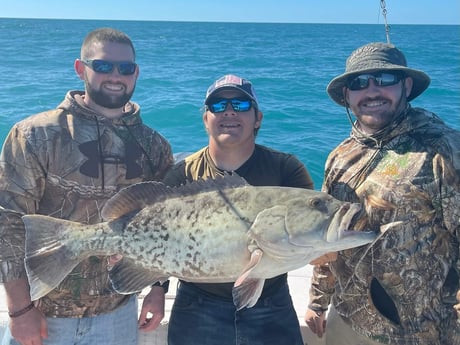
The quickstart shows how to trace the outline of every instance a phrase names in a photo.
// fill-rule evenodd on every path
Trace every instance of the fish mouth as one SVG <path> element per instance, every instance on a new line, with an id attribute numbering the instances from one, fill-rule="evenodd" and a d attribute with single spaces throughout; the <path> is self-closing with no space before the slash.
<path id="1" fill-rule="evenodd" d="M 357 220 L 361 218 L 363 214 L 361 205 L 357 203 L 345 203 L 338 209 L 328 227 L 325 238 L 327 242 L 334 242 L 339 240 L 343 238 L 356 232 L 357 231 L 352 230 L 350 225 L 356 223 Z"/>

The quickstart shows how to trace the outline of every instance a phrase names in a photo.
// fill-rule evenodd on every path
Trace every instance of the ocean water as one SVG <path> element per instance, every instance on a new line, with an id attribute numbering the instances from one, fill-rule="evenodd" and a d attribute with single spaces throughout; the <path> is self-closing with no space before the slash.
<path id="1" fill-rule="evenodd" d="M 17 121 L 29 115 L 52 108 L 59 104 L 68 89 L 82 89 L 83 85 L 75 73 L 73 67 L 74 60 L 79 57 L 80 45 L 87 32 L 98 27 L 111 26 L 126 32 L 134 42 L 141 71 L 133 100 L 141 104 L 144 121 L 162 133 L 170 142 L 175 153 L 196 151 L 208 142 L 201 120 L 202 105 L 207 87 L 221 75 L 232 73 L 248 78 L 254 83 L 264 118 L 257 142 L 295 155 L 306 165 L 314 180 L 316 189 L 321 187 L 325 160 L 329 151 L 349 134 L 350 128 L 344 109 L 331 101 L 325 91 L 328 81 L 343 71 L 346 57 L 357 47 L 369 42 L 386 40 L 384 25 L 318 24 L 272 24 L 72 20 L 0 19 L 0 141 L 3 141 L 10 127 Z M 404 52 L 411 67 L 424 70 L 433 79 L 429 89 L 411 104 L 433 111 L 454 128 L 460 129 L 460 26 L 414 25 L 392 25 L 390 32 L 391 41 Z"/>

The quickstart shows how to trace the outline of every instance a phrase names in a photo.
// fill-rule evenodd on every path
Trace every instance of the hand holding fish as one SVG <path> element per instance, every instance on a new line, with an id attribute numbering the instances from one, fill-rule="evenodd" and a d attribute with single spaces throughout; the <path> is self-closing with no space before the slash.
<path id="1" fill-rule="evenodd" d="M 331 252 L 326 254 L 311 261 L 310 262 L 311 265 L 323 265 L 330 262 L 335 261 L 337 258 L 337 252 Z"/>
<path id="2" fill-rule="evenodd" d="M 120 261 L 123 259 L 123 255 L 119 254 L 112 254 L 114 255 L 110 255 L 107 260 L 107 266 L 108 270 L 111 270 L 113 267 L 115 265 Z"/>

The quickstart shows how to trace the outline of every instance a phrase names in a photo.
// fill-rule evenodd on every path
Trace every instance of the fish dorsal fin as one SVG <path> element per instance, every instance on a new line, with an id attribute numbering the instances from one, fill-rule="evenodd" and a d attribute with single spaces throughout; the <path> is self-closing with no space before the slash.
<path id="1" fill-rule="evenodd" d="M 187 183 L 176 188 L 180 193 L 182 195 L 192 195 L 196 194 L 200 192 L 209 191 L 214 191 L 240 187 L 249 186 L 246 180 L 242 177 L 235 173 L 231 174 L 225 173 L 223 176 L 217 176 L 213 178 L 203 179 L 201 178 L 195 181 Z"/>
<path id="2" fill-rule="evenodd" d="M 226 174 L 223 176 L 219 176 L 213 179 L 202 179 L 192 182 L 188 182 L 184 185 L 176 187 L 169 187 L 162 183 L 153 181 L 142 182 L 132 185 L 121 190 L 111 198 L 107 202 L 104 206 L 101 213 L 102 217 L 106 222 L 140 210 L 145 207 L 165 200 L 168 198 L 181 197 L 198 194 L 199 193 L 239 187 L 248 186 L 246 180 L 236 174 Z"/>
<path id="3" fill-rule="evenodd" d="M 175 195 L 174 190 L 159 182 L 149 181 L 147 182 L 142 182 L 132 185 L 121 190 L 106 202 L 101 212 L 102 218 L 106 221 L 112 220 L 128 214 L 134 211 L 138 211 L 147 206 L 158 202 L 163 201 L 167 198 Z"/>

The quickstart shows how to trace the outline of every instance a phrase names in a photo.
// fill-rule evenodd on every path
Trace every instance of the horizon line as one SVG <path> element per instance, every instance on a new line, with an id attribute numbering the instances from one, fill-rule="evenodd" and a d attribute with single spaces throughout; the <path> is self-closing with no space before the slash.
<path id="1" fill-rule="evenodd" d="M 54 17 L 25 17 L 3 16 L 0 15 L 0 19 L 19 19 L 42 20 L 69 20 L 92 21 L 127 21 L 150 22 L 166 22 L 189 23 L 215 23 L 238 24 L 325 24 L 330 25 L 334 24 L 341 25 L 386 25 L 383 23 L 352 22 L 298 22 L 268 21 L 230 21 L 222 20 L 218 21 L 202 20 L 188 20 L 166 19 L 124 19 L 102 18 L 76 18 Z M 389 23 L 388 26 L 395 25 L 431 25 L 454 26 L 460 26 L 460 22 L 458 23 Z"/>

